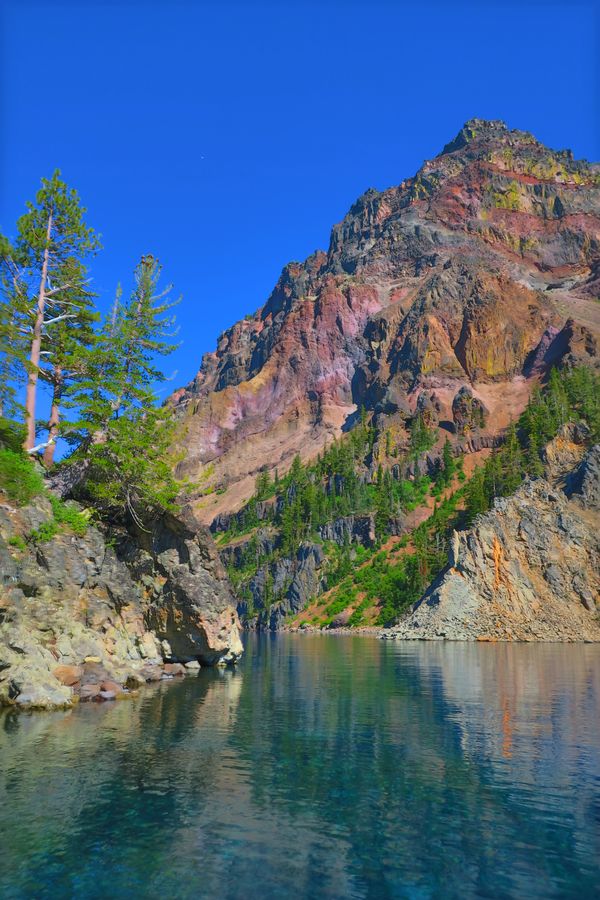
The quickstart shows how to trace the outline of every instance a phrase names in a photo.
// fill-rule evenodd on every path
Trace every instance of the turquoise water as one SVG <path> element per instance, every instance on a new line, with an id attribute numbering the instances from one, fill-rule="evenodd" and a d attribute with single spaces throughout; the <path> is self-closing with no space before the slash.
<path id="1" fill-rule="evenodd" d="M 600 890 L 600 648 L 593 646 L 399 644 L 348 636 L 268 635 L 248 640 L 246 657 L 237 672 L 201 672 L 199 676 L 149 689 L 132 702 L 81 706 L 71 712 L 0 715 L 0 898 L 267 898 L 594 897 Z"/>

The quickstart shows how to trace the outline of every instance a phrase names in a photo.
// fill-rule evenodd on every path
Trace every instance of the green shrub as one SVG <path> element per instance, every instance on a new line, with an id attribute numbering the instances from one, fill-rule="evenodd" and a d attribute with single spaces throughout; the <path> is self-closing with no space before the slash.
<path id="1" fill-rule="evenodd" d="M 7 449 L 19 454 L 21 453 L 22 448 L 26 433 L 25 427 L 21 424 L 10 419 L 0 416 L 0 449 Z"/>
<path id="2" fill-rule="evenodd" d="M 24 453 L 3 447 L 0 451 L 0 489 L 12 500 L 20 505 L 24 505 L 36 496 L 42 493 L 44 489 L 42 476 L 34 467 L 33 463 Z"/>
<path id="3" fill-rule="evenodd" d="M 54 495 L 50 495 L 50 500 L 52 507 L 54 518 L 56 525 L 65 526 L 78 536 L 83 536 L 86 532 L 88 525 L 88 515 L 73 505 L 66 503 Z"/>
<path id="4" fill-rule="evenodd" d="M 348 627 L 359 627 L 362 623 L 364 613 L 372 601 L 368 595 L 361 602 L 352 613 L 348 621 Z"/>
<path id="5" fill-rule="evenodd" d="M 48 542 L 55 537 L 59 530 L 58 523 L 53 519 L 42 524 L 39 528 L 32 531 L 29 535 L 29 540 L 35 543 L 43 543 Z"/>
<path id="6" fill-rule="evenodd" d="M 19 550 L 25 550 L 27 545 L 23 538 L 19 534 L 11 537 L 8 541 L 8 545 L 15 548 Z"/>

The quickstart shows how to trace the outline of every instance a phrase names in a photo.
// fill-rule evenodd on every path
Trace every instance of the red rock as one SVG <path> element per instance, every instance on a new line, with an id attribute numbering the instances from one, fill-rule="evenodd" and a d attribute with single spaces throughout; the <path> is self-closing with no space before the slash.
<path id="1" fill-rule="evenodd" d="M 176 676 L 185 675 L 186 671 L 185 666 L 179 663 L 166 663 L 163 670 L 165 675 Z"/>
<path id="2" fill-rule="evenodd" d="M 162 667 L 155 665 L 150 666 L 145 666 L 140 670 L 140 674 L 146 682 L 152 682 L 159 681 L 162 676 Z"/>
<path id="3" fill-rule="evenodd" d="M 74 686 L 79 682 L 82 676 L 82 671 L 81 667 L 68 665 L 60 665 L 54 669 L 52 674 L 62 684 L 66 686 Z"/>
<path id="4" fill-rule="evenodd" d="M 82 685 L 79 691 L 79 696 L 82 701 L 91 700 L 100 693 L 100 685 L 91 683 L 89 684 Z"/>
<path id="5" fill-rule="evenodd" d="M 113 691 L 102 691 L 102 690 L 92 698 L 96 702 L 101 702 L 112 701 L 116 700 L 117 694 Z"/>
<path id="6" fill-rule="evenodd" d="M 115 695 L 119 694 L 123 692 L 123 686 L 111 680 L 106 680 L 100 683 L 100 688 L 101 692 L 110 692 L 115 693 Z"/>

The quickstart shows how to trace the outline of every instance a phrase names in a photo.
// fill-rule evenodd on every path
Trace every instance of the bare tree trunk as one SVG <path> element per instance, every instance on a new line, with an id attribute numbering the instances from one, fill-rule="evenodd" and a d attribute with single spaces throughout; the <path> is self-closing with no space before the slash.
<path id="1" fill-rule="evenodd" d="M 45 449 L 43 459 L 44 464 L 48 469 L 53 465 L 60 415 L 60 403 L 62 388 L 62 373 L 61 369 L 57 367 L 54 371 L 54 385 L 50 416 L 48 424 L 49 435 L 48 436 L 48 443 Z"/>
<path id="2" fill-rule="evenodd" d="M 33 336 L 30 355 L 31 370 L 28 375 L 26 391 L 26 401 L 25 405 L 27 434 L 24 444 L 24 449 L 29 452 L 35 445 L 35 431 L 36 423 L 35 416 L 37 387 L 42 336 L 46 298 L 46 288 L 49 259 L 49 249 L 53 220 L 52 213 L 49 214 L 48 223 L 38 299 L 36 317 L 33 330 Z"/>

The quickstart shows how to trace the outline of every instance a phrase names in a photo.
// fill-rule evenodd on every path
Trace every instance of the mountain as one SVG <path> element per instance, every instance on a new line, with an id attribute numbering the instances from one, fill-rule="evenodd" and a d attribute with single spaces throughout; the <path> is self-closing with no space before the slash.
<path id="1" fill-rule="evenodd" d="M 385 191 L 367 190 L 332 231 L 328 252 L 317 251 L 302 262 L 288 263 L 265 305 L 221 334 L 215 351 L 205 355 L 196 378 L 170 398 L 179 416 L 185 457 L 179 473 L 202 483 L 194 499 L 198 516 L 207 523 L 239 509 L 252 496 L 259 471 L 286 473 L 296 454 L 309 461 L 355 423 L 359 407 L 371 415 L 410 420 L 418 405 L 435 407 L 437 419 L 450 432 L 455 428 L 457 409 L 475 406 L 481 411 L 480 432 L 496 435 L 523 410 L 532 386 L 554 365 L 565 362 L 597 365 L 600 319 L 600 165 L 575 160 L 570 150 L 551 151 L 527 132 L 511 130 L 502 122 L 473 119 L 414 176 Z"/>

